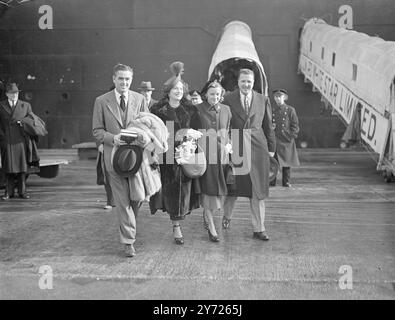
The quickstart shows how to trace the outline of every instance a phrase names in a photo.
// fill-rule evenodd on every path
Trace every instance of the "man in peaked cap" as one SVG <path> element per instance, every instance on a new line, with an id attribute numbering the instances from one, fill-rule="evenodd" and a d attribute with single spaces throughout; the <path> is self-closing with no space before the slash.
<path id="1" fill-rule="evenodd" d="M 6 176 L 6 190 L 2 200 L 7 200 L 15 197 L 14 191 L 15 185 L 17 179 L 18 197 L 24 199 L 28 199 L 31 197 L 26 194 L 26 186 L 25 182 L 28 169 L 28 163 L 27 144 L 24 134 L 21 120 L 27 116 L 32 114 L 32 110 L 31 105 L 27 102 L 19 100 L 19 89 L 16 83 L 7 83 L 5 87 L 5 92 L 7 99 L 0 102 L 0 143 L 2 151 L 2 166 Z"/>
<path id="2" fill-rule="evenodd" d="M 156 89 L 152 87 L 151 82 L 152 81 L 142 81 L 139 88 L 140 93 L 146 98 L 148 104 L 148 108 L 151 109 L 152 106 L 158 101 L 152 98 L 152 92 Z"/>
<path id="3" fill-rule="evenodd" d="M 199 92 L 196 90 L 191 90 L 189 93 L 190 99 L 193 105 L 197 105 L 203 102 L 201 96 L 200 92 Z"/>
<path id="4" fill-rule="evenodd" d="M 129 184 L 128 178 L 119 175 L 114 169 L 111 163 L 111 155 L 114 146 L 126 145 L 126 142 L 121 139 L 121 129 L 126 129 L 138 113 L 143 112 L 149 112 L 145 98 L 139 93 L 129 90 L 133 77 L 133 71 L 131 67 L 123 64 L 117 64 L 113 70 L 113 81 L 115 89 L 107 93 L 96 98 L 94 105 L 92 124 L 93 135 L 99 145 L 103 143 L 103 154 L 105 167 L 110 176 L 110 184 L 113 192 L 114 200 L 119 222 L 119 228 L 120 242 L 125 245 L 125 255 L 132 258 L 135 254 L 135 250 L 133 245 L 136 239 L 136 221 L 135 216 L 139 208 L 139 203 L 131 200 L 130 195 Z"/>
<path id="5" fill-rule="evenodd" d="M 284 89 L 275 89 L 273 92 L 275 103 L 272 109 L 272 120 L 276 138 L 276 150 L 275 157 L 278 161 L 279 165 L 282 169 L 282 185 L 285 187 L 290 187 L 291 166 L 292 167 L 300 166 L 297 152 L 295 140 L 297 138 L 299 131 L 299 121 L 295 109 L 291 106 L 287 105 L 285 102 L 288 98 L 288 92 Z M 270 182 L 271 187 L 276 185 L 276 178 Z"/>

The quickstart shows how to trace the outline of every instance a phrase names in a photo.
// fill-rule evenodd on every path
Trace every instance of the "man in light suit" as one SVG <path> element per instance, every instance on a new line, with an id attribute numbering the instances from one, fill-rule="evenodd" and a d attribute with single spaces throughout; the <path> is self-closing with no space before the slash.
<path id="1" fill-rule="evenodd" d="M 135 254 L 134 244 L 136 236 L 136 221 L 135 217 L 139 208 L 139 204 L 135 201 L 131 201 L 128 179 L 118 175 L 111 164 L 111 155 L 113 147 L 125 144 L 121 139 L 120 130 L 126 128 L 139 112 L 149 112 L 145 98 L 139 93 L 129 90 L 133 77 L 133 71 L 131 67 L 121 64 L 117 64 L 113 70 L 113 81 L 115 89 L 96 98 L 93 114 L 93 135 L 98 144 L 103 144 L 103 154 L 105 166 L 110 176 L 110 184 L 113 192 L 115 204 L 119 222 L 119 226 L 120 242 L 125 245 L 125 255 L 132 258 Z"/>
<path id="2" fill-rule="evenodd" d="M 270 157 L 274 156 L 276 140 L 272 125 L 271 110 L 270 104 L 268 98 L 263 95 L 253 91 L 254 83 L 254 74 L 252 70 L 248 69 L 240 69 L 238 79 L 238 88 L 225 96 L 223 104 L 228 105 L 232 111 L 231 129 L 236 129 L 238 133 L 239 149 L 235 145 L 236 153 L 243 149 L 243 167 L 246 166 L 247 170 L 236 172 L 236 187 L 228 192 L 224 205 L 224 214 L 222 224 L 225 229 L 229 228 L 233 210 L 237 197 L 248 197 L 250 201 L 251 214 L 253 229 L 253 238 L 266 241 L 270 239 L 266 232 L 264 223 L 265 217 L 265 206 L 264 199 L 268 197 L 269 189 L 269 179 Z M 236 170 L 239 167 L 234 163 Z"/>

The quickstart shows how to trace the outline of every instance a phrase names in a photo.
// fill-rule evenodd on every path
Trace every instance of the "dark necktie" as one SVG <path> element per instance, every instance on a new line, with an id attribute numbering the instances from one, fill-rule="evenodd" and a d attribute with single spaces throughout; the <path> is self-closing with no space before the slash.
<path id="1" fill-rule="evenodd" d="M 123 112 L 125 112 L 126 107 L 125 98 L 122 94 L 120 97 L 120 107 Z"/>
<path id="2" fill-rule="evenodd" d="M 248 97 L 249 96 L 245 95 L 244 100 L 244 105 L 246 113 L 249 114 L 249 104 Z"/>

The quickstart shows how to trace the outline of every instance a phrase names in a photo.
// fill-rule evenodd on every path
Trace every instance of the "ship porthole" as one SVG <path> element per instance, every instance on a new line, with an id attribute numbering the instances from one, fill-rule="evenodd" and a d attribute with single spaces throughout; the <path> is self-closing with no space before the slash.
<path id="1" fill-rule="evenodd" d="M 66 92 L 65 92 L 61 94 L 62 99 L 66 101 L 68 101 L 70 98 L 70 94 Z"/>

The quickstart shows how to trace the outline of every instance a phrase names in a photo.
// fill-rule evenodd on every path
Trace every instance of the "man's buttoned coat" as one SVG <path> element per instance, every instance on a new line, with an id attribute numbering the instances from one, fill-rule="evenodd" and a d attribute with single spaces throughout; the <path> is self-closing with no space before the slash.
<path id="1" fill-rule="evenodd" d="M 239 166 L 236 177 L 236 190 L 228 192 L 230 196 L 252 197 L 252 186 L 258 199 L 262 200 L 269 196 L 269 169 L 270 163 L 269 156 L 269 152 L 275 152 L 276 140 L 272 125 L 272 114 L 269 100 L 263 95 L 253 91 L 248 115 L 241 103 L 239 89 L 228 94 L 226 94 L 222 103 L 229 106 L 232 112 L 231 127 L 232 132 L 231 137 L 233 148 L 232 160 L 235 166 Z M 242 159 L 243 163 L 240 167 L 241 160 L 237 153 L 243 153 Z M 238 131 L 237 139 L 234 133 L 234 128 Z"/>

